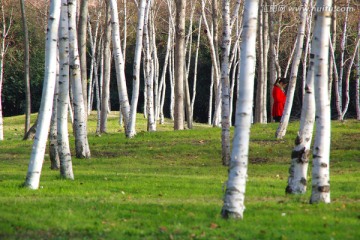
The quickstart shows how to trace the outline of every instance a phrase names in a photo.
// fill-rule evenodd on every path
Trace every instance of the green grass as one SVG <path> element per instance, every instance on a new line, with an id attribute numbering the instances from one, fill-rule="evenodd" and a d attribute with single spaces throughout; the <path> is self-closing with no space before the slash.
<path id="1" fill-rule="evenodd" d="M 299 125 L 295 122 L 290 124 L 285 139 L 277 141 L 274 137 L 277 124 L 253 125 L 251 137 L 249 175 L 245 202 L 246 208 L 244 219 L 240 221 L 222 219 L 220 215 L 224 183 L 227 179 L 227 168 L 221 165 L 220 129 L 196 124 L 193 130 L 172 131 L 172 123 L 168 120 L 166 124 L 158 126 L 158 132 L 146 133 L 146 122 L 139 114 L 138 123 L 138 135 L 133 139 L 126 139 L 117 122 L 117 114 L 112 114 L 109 119 L 108 132 L 100 137 L 95 136 L 95 115 L 89 118 L 89 141 L 93 158 L 86 160 L 73 158 L 75 181 L 60 180 L 58 171 L 50 170 L 49 158 L 46 154 L 40 184 L 40 189 L 35 191 L 20 187 L 26 175 L 32 145 L 32 141 L 22 141 L 24 116 L 5 118 L 5 139 L 0 145 L 0 239 L 342 239 L 360 239 L 360 172 L 359 121 L 332 122 L 331 178 L 332 204 L 308 204 L 310 190 L 303 196 L 288 196 L 284 194 L 293 142 Z M 74 140 L 71 135 L 71 148 L 74 149 Z"/>

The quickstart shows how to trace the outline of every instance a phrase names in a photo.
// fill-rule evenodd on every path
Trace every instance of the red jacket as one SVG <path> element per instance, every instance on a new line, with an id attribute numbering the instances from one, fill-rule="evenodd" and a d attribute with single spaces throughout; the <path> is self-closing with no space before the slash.
<path id="1" fill-rule="evenodd" d="M 273 106 L 272 109 L 272 115 L 273 117 L 277 117 L 282 116 L 286 100 L 286 96 L 284 92 L 279 86 L 275 85 L 273 88 L 272 92 L 272 96 L 274 100 Z"/>

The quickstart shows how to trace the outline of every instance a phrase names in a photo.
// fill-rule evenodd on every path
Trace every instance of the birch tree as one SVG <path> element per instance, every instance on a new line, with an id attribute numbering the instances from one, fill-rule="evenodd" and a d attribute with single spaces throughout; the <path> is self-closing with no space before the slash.
<path id="1" fill-rule="evenodd" d="M 175 66 L 176 64 L 175 73 L 175 95 L 174 118 L 174 130 L 184 130 L 184 83 L 185 71 L 184 73 L 185 67 L 185 28 L 186 0 L 177 0 L 176 3 L 176 8 L 175 41 Z"/>
<path id="2" fill-rule="evenodd" d="M 235 129 L 232 152 L 230 162 L 228 180 L 226 184 L 226 189 L 224 199 L 224 204 L 222 210 L 222 216 L 225 218 L 243 218 L 243 213 L 245 208 L 244 203 L 245 191 L 247 175 L 248 156 L 249 146 L 250 131 L 252 115 L 253 97 L 256 59 L 256 55 L 255 51 L 256 47 L 256 43 L 258 12 L 258 0 L 246 0 L 244 7 L 243 27 L 241 47 L 239 81 L 240 89 L 239 96 L 237 100 L 236 112 Z"/>
<path id="3" fill-rule="evenodd" d="M 146 5 L 145 13 L 144 26 L 144 37 L 143 41 L 144 47 L 144 67 L 145 85 L 147 92 L 147 100 L 146 104 L 147 112 L 147 118 L 148 122 L 147 125 L 147 129 L 149 132 L 156 131 L 155 115 L 154 102 L 154 70 L 155 72 L 153 60 L 154 61 L 151 55 L 150 42 L 150 35 L 149 31 L 150 25 L 149 21 L 151 8 L 151 0 L 149 0 Z"/>
<path id="4" fill-rule="evenodd" d="M 111 43 L 111 29 L 110 23 L 111 19 L 110 8 L 110 4 L 108 1 L 106 4 L 105 30 L 102 51 L 104 52 L 100 55 L 102 58 L 100 61 L 100 68 L 102 69 L 102 73 L 100 83 L 101 95 L 100 93 L 101 101 L 101 106 L 100 127 L 100 133 L 105 133 L 107 130 L 107 121 L 108 109 L 110 94 L 110 83 L 111 61 L 111 49 L 110 51 Z"/>
<path id="5" fill-rule="evenodd" d="M 309 0 L 302 0 L 302 5 L 300 13 L 300 22 L 298 28 L 296 43 L 296 47 L 295 54 L 292 65 L 291 69 L 291 73 L 288 87 L 286 100 L 284 109 L 281 121 L 276 132 L 276 137 L 281 140 L 285 136 L 290 117 L 294 96 L 297 78 L 298 74 L 298 70 L 303 50 L 304 39 L 305 31 L 306 27 L 307 11 Z"/>
<path id="6" fill-rule="evenodd" d="M 79 22 L 78 25 L 78 39 L 79 53 L 80 63 L 81 75 L 82 89 L 84 101 L 84 105 L 87 106 L 87 80 L 88 82 L 87 75 L 87 63 L 86 59 L 87 47 L 86 42 L 87 44 L 87 31 L 88 13 L 89 15 L 88 8 L 88 0 L 80 0 Z M 85 112 L 87 113 L 87 108 L 85 108 Z"/>
<path id="7" fill-rule="evenodd" d="M 223 22 L 223 29 L 221 51 L 222 55 L 221 62 L 221 73 L 222 95 L 222 112 L 221 117 L 222 132 L 221 136 L 222 140 L 222 163 L 227 166 L 229 165 L 230 157 L 230 121 L 229 117 L 230 113 L 230 95 L 229 68 L 230 40 L 231 36 L 230 15 L 230 0 L 223 0 L 222 4 L 223 12 L 222 10 Z"/>
<path id="8" fill-rule="evenodd" d="M 330 203 L 330 182 L 329 169 L 330 147 L 330 134 L 331 130 L 330 123 L 330 105 L 328 97 L 328 73 L 329 45 L 330 33 L 332 0 L 318 0 L 316 5 L 318 8 L 315 18 L 314 38 L 315 68 L 315 81 L 316 123 L 316 135 L 314 144 L 313 157 L 312 182 L 312 192 L 310 202 L 312 203 L 321 202 Z"/>
<path id="9" fill-rule="evenodd" d="M 29 39 L 27 21 L 26 16 L 25 5 L 24 0 L 20 0 L 21 12 L 22 18 L 22 22 L 24 38 L 24 43 L 23 41 L 24 47 L 24 74 L 25 92 L 25 96 L 26 100 L 25 105 L 25 129 L 24 133 L 25 135 L 28 131 L 30 127 L 31 104 L 30 80 L 30 68 L 29 47 Z"/>
<path id="10" fill-rule="evenodd" d="M 6 39 L 9 33 L 10 27 L 11 29 L 12 19 L 12 10 L 11 12 L 9 22 L 7 27 L 4 8 L 2 0 L 0 3 L 1 4 L 2 24 L 2 30 L 0 42 L 1 46 L 0 47 L 0 141 L 4 140 L 3 131 L 3 124 L 2 103 L 2 90 L 4 74 L 4 62 L 5 56 L 7 49 Z"/>
<path id="11" fill-rule="evenodd" d="M 125 73 L 125 65 L 121 47 L 119 27 L 118 13 L 117 2 L 116 0 L 110 0 L 111 16 L 112 34 L 113 52 L 115 63 L 117 83 L 118 87 L 119 101 L 124 122 L 125 132 L 129 121 L 130 106 L 128 98 L 126 82 Z"/>
<path id="12" fill-rule="evenodd" d="M 57 113 L 57 142 L 59 155 L 60 167 L 60 176 L 67 179 L 74 179 L 74 176 L 72 166 L 72 161 L 69 144 L 68 129 L 68 111 L 70 103 L 69 100 L 69 44 L 69 30 L 68 7 L 67 0 L 62 0 L 61 17 L 59 32 L 59 57 L 60 67 L 58 96 Z"/>
<path id="13" fill-rule="evenodd" d="M 291 156 L 291 165 L 289 169 L 289 173 L 288 182 L 286 189 L 286 193 L 295 194 L 302 194 L 306 192 L 307 186 L 307 175 L 311 143 L 312 139 L 315 117 L 315 105 L 314 86 L 315 58 L 314 60 L 315 52 L 313 47 L 310 56 L 309 69 L 307 73 L 307 78 L 305 88 L 301 113 L 299 132 L 295 140 L 295 146 L 293 149 Z"/>
<path id="14" fill-rule="evenodd" d="M 136 128 L 135 130 L 136 122 L 136 116 L 138 103 L 140 84 L 140 69 L 143 38 L 145 12 L 145 8 L 147 4 L 147 0 L 141 0 L 140 4 L 138 8 L 138 22 L 136 36 L 136 44 L 135 49 L 133 66 L 132 93 L 131 105 L 130 112 L 129 121 L 129 125 L 127 128 L 126 136 L 130 138 L 134 137 L 136 134 Z"/>
<path id="15" fill-rule="evenodd" d="M 73 96 L 74 121 L 73 126 L 75 138 L 76 158 L 90 158 L 90 151 L 88 143 L 87 134 L 87 128 L 86 115 L 83 95 L 82 88 L 81 76 L 80 61 L 78 52 L 78 48 L 76 20 L 76 8 L 77 4 L 76 0 L 68 0 L 69 27 L 69 39 L 70 61 L 70 76 Z"/>
<path id="16" fill-rule="evenodd" d="M 49 140 L 49 155 L 51 164 L 50 168 L 56 170 L 60 168 L 59 154 L 58 150 L 57 137 L 57 111 L 58 91 L 58 87 L 59 71 L 57 68 L 57 73 L 56 83 L 54 96 L 53 101 L 52 113 L 50 125 Z M 57 67 L 58 69 L 59 65 L 57 61 Z"/>
<path id="17" fill-rule="evenodd" d="M 26 178 L 24 186 L 31 189 L 38 189 L 39 187 L 40 178 L 44 157 L 51 118 L 53 99 L 55 88 L 56 75 L 57 47 L 58 31 L 61 5 L 61 1 L 57 0 L 51 0 L 48 21 L 47 33 L 45 51 L 45 71 L 43 88 L 42 93 L 42 97 L 38 119 L 38 127 L 32 149 Z"/>

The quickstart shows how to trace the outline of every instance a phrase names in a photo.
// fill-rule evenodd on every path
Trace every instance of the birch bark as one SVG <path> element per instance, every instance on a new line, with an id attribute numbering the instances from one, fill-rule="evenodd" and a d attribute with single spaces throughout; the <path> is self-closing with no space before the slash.
<path id="1" fill-rule="evenodd" d="M 110 0 L 111 14 L 112 36 L 113 48 L 115 63 L 117 81 L 119 97 L 119 103 L 121 107 L 121 111 L 123 118 L 125 129 L 125 133 L 129 122 L 130 105 L 129 103 L 126 83 L 125 72 L 125 67 L 124 58 L 122 53 L 120 37 L 119 26 L 117 2 L 116 0 Z"/>
<path id="2" fill-rule="evenodd" d="M 236 113 L 235 132 L 229 170 L 229 174 L 224 199 L 224 204 L 222 210 L 222 216 L 225 218 L 243 218 L 243 213 L 245 208 L 244 203 L 245 191 L 247 175 L 248 156 L 250 132 L 252 113 L 253 99 L 254 81 L 255 75 L 256 55 L 255 51 L 256 47 L 256 43 L 258 10 L 258 0 L 245 0 L 242 37 L 241 48 L 241 61 L 239 77 L 239 83 L 242 87 L 240 88 L 239 97 L 237 101 Z"/>
<path id="3" fill-rule="evenodd" d="M 330 203 L 330 182 L 329 169 L 330 147 L 330 136 L 331 130 L 330 123 L 330 103 L 328 97 L 328 76 L 329 42 L 330 36 L 331 14 L 330 10 L 332 5 L 332 0 L 318 0 L 316 6 L 323 10 L 316 12 L 314 33 L 314 39 L 315 67 L 315 82 L 316 122 L 316 135 L 314 144 L 313 157 L 312 182 L 312 192 L 310 202 L 312 203 L 321 202 Z"/>
<path id="4" fill-rule="evenodd" d="M 69 144 L 68 129 L 68 107 L 70 103 L 69 99 L 69 38 L 68 9 L 67 0 L 62 0 L 61 18 L 59 32 L 59 57 L 60 65 L 58 97 L 57 112 L 57 142 L 59 155 L 60 167 L 60 176 L 67 179 L 74 179 L 74 176 L 72 168 L 72 162 Z"/>
<path id="5" fill-rule="evenodd" d="M 174 85 L 175 93 L 174 118 L 174 130 L 184 130 L 184 95 L 185 59 L 185 24 L 186 4 L 186 0 L 177 0 L 176 3 L 176 20 L 175 29 L 176 33 L 175 42 L 175 66 L 176 64 L 175 73 L 175 87 Z"/>
<path id="6" fill-rule="evenodd" d="M 82 88 L 81 76 L 80 61 L 78 51 L 77 31 L 76 22 L 76 12 L 77 0 L 68 0 L 69 27 L 69 39 L 70 61 L 70 74 L 71 84 L 73 95 L 73 101 L 74 119 L 73 126 L 75 138 L 75 142 L 76 158 L 90 158 L 90 151 L 88 143 L 87 134 L 87 128 L 86 115 L 83 95 Z"/>
<path id="7" fill-rule="evenodd" d="M 51 0 L 48 21 L 47 34 L 45 52 L 45 72 L 41 103 L 39 112 L 38 123 L 38 127 L 31 154 L 26 178 L 24 186 L 31 189 L 38 189 L 39 187 L 40 178 L 44 157 L 46 145 L 51 118 L 53 99 L 55 87 L 56 75 L 56 62 L 58 31 L 60 14 L 61 2 L 60 0 Z"/>
<path id="8" fill-rule="evenodd" d="M 222 55 L 221 64 L 221 73 L 222 95 L 222 111 L 221 118 L 222 132 L 221 136 L 222 142 L 222 161 L 223 165 L 228 166 L 230 161 L 230 121 L 229 117 L 230 113 L 230 93 L 229 70 L 229 61 L 231 36 L 230 21 L 230 0 L 223 0 L 222 5 L 223 29 L 221 51 Z"/>
<path id="9" fill-rule="evenodd" d="M 298 28 L 298 32 L 296 41 L 297 41 L 294 59 L 292 64 L 290 78 L 287 93 L 285 105 L 281 121 L 278 128 L 276 132 L 276 137 L 281 140 L 285 136 L 290 117 L 294 96 L 297 78 L 298 74 L 298 70 L 303 50 L 304 37 L 305 33 L 307 15 L 307 11 L 309 0 L 302 0 L 302 7 L 300 13 L 300 22 Z"/>
<path id="10" fill-rule="evenodd" d="M 111 43 L 111 31 L 110 20 L 110 5 L 107 1 L 106 8 L 106 17 L 104 37 L 102 51 L 103 51 L 101 55 L 102 58 L 100 62 L 101 64 L 100 68 L 102 69 L 102 73 L 100 81 L 100 85 L 101 93 L 100 95 L 101 99 L 100 133 L 105 133 L 107 130 L 107 121 L 108 109 L 110 94 L 110 83 L 111 61 L 111 49 L 110 51 Z"/>
<path id="11" fill-rule="evenodd" d="M 136 122 L 136 116 L 138 103 L 140 84 L 140 72 L 141 58 L 143 39 L 144 24 L 145 12 L 145 8 L 148 0 L 141 0 L 138 10 L 138 22 L 136 36 L 136 45 L 135 49 L 133 67 L 132 91 L 131 110 L 130 108 L 129 124 L 126 135 L 130 138 L 134 137 L 136 134 L 136 128 L 135 130 Z"/>
<path id="12" fill-rule="evenodd" d="M 303 102 L 301 114 L 300 125 L 299 131 L 296 139 L 295 140 L 295 146 L 293 149 L 291 156 L 291 165 L 289 169 L 289 173 L 288 184 L 285 191 L 290 194 L 301 194 L 306 192 L 307 186 L 307 176 L 309 157 L 314 125 L 315 117 L 315 108 L 314 85 L 314 71 L 315 73 L 314 64 L 314 51 L 310 55 L 309 69 L 307 73 L 307 78 L 305 87 L 305 94 L 303 98 Z"/>

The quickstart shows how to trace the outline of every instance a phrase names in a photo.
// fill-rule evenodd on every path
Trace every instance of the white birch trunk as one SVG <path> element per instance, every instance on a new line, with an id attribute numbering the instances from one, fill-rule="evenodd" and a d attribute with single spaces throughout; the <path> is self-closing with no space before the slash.
<path id="1" fill-rule="evenodd" d="M 219 126 L 220 122 L 219 114 L 221 114 L 220 111 L 221 107 L 220 96 L 220 91 L 221 91 L 219 83 L 219 75 L 220 77 L 219 69 L 219 65 L 218 54 L 217 54 L 215 42 L 216 34 L 212 35 L 208 23 L 205 12 L 205 1 L 203 0 L 201 1 L 202 7 L 202 12 L 203 22 L 205 26 L 206 31 L 206 35 L 208 39 L 209 43 L 211 57 L 212 63 L 212 69 L 213 77 L 212 81 L 214 81 L 212 85 L 215 90 L 213 94 L 209 94 L 211 95 L 211 98 L 214 94 L 215 96 L 214 110 L 212 122 L 213 126 Z M 209 115 L 213 113 L 209 111 Z M 211 111 L 212 109 L 212 102 L 211 104 Z M 212 89 L 209 91 L 213 91 Z"/>
<path id="2" fill-rule="evenodd" d="M 154 64 L 153 62 L 154 60 L 151 55 L 150 38 L 149 27 L 150 29 L 149 21 L 150 17 L 151 5 L 151 0 L 148 0 L 146 5 L 144 23 L 144 65 L 145 73 L 144 75 L 145 79 L 145 83 L 147 98 L 147 102 L 146 106 L 147 110 L 147 130 L 150 132 L 156 131 L 155 113 L 154 104 Z"/>
<path id="3" fill-rule="evenodd" d="M 57 45 L 59 21 L 60 16 L 61 0 L 52 0 L 50 3 L 50 7 L 48 21 L 48 27 L 45 51 L 45 72 L 41 103 L 38 118 L 38 126 L 33 146 L 25 182 L 24 186 L 31 189 L 38 189 L 39 187 L 40 178 L 44 157 L 51 118 L 53 99 L 54 94 L 56 77 Z"/>
<path id="4" fill-rule="evenodd" d="M 307 78 L 305 86 L 302 109 L 301 113 L 300 126 L 299 130 L 291 156 L 291 165 L 289 171 L 288 184 L 285 191 L 290 194 L 302 194 L 306 192 L 307 186 L 307 175 L 309 158 L 315 118 L 315 107 L 314 84 L 314 71 L 315 73 L 314 64 L 314 53 L 312 51 L 309 65 L 309 69 L 307 73 Z"/>
<path id="5" fill-rule="evenodd" d="M 57 111 L 58 93 L 58 89 L 59 69 L 59 64 L 57 61 L 57 74 L 55 90 L 53 101 L 52 113 L 50 125 L 49 138 L 49 153 L 51 165 L 50 168 L 56 170 L 54 169 L 59 169 L 60 165 L 59 158 L 58 146 L 57 141 Z"/>
<path id="6" fill-rule="evenodd" d="M 128 98 L 126 82 L 125 73 L 125 67 L 124 58 L 122 53 L 119 28 L 117 1 L 115 0 L 110 0 L 111 14 L 112 36 L 113 47 L 113 51 L 115 62 L 118 89 L 119 97 L 119 103 L 121 107 L 121 112 L 123 116 L 124 125 L 125 127 L 125 132 L 129 122 L 130 107 Z"/>
<path id="7" fill-rule="evenodd" d="M 230 18 L 230 0 L 223 0 L 222 4 L 223 28 L 222 38 L 221 53 L 222 58 L 221 61 L 221 73 L 222 95 L 222 103 L 221 120 L 222 132 L 221 136 L 222 142 L 222 164 L 228 167 L 230 160 L 230 121 L 229 117 L 230 113 L 230 96 L 229 67 L 230 43 L 231 39 Z"/>
<path id="8" fill-rule="evenodd" d="M 70 61 L 70 77 L 72 84 L 71 84 L 73 95 L 74 121 L 73 126 L 75 138 L 76 158 L 90 158 L 90 151 L 88 143 L 87 134 L 87 121 L 84 102 L 80 66 L 80 60 L 78 52 L 78 46 L 76 26 L 76 0 L 68 0 L 69 26 L 69 39 Z"/>
<path id="9" fill-rule="evenodd" d="M 309 0 L 302 0 L 302 10 L 300 13 L 300 22 L 298 28 L 296 50 L 291 69 L 291 72 L 287 94 L 284 110 L 281 121 L 278 128 L 276 132 L 276 138 L 281 139 L 285 136 L 290 117 L 294 96 L 297 78 L 298 74 L 298 70 L 303 50 L 304 37 L 305 33 L 307 15 L 307 11 Z"/>
<path id="10" fill-rule="evenodd" d="M 61 18 L 59 32 L 59 57 L 60 65 L 59 82 L 57 112 L 57 142 L 59 155 L 60 167 L 60 176 L 67 179 L 74 179 L 74 176 L 72 166 L 72 161 L 69 144 L 68 127 L 68 106 L 70 105 L 69 100 L 69 40 L 68 9 L 67 0 L 62 0 Z"/>
<path id="11" fill-rule="evenodd" d="M 344 119 L 346 113 L 347 113 L 350 100 L 350 95 L 349 91 L 350 91 L 349 87 L 350 83 L 351 71 L 355 61 L 355 59 L 357 55 L 357 51 L 359 47 L 360 39 L 360 27 L 358 31 L 358 36 L 356 41 L 355 44 L 355 49 L 348 66 L 347 72 L 345 80 L 345 98 L 344 109 L 342 110 L 342 114 L 341 118 Z"/>
<path id="12" fill-rule="evenodd" d="M 310 202 L 312 203 L 321 202 L 330 203 L 330 178 L 329 173 L 330 143 L 331 124 L 330 111 L 330 103 L 328 97 L 328 78 L 329 42 L 330 36 L 331 14 L 330 10 L 332 5 L 332 0 L 318 0 L 316 6 L 321 7 L 324 11 L 317 11 L 315 19 L 314 38 L 315 68 L 315 84 L 316 118 L 316 135 L 314 144 L 313 157 L 312 182 L 312 192 Z"/>
<path id="13" fill-rule="evenodd" d="M 338 107 L 339 105 L 338 112 L 338 120 L 343 120 L 343 115 L 342 111 L 343 107 L 343 79 L 344 73 L 345 59 L 345 50 L 347 39 L 347 29 L 349 8 L 350 0 L 347 0 L 344 23 L 343 32 L 340 45 L 340 65 L 339 69 L 338 82 L 337 81 L 338 87 L 338 93 L 336 101 L 338 102 Z"/>
<path id="14" fill-rule="evenodd" d="M 229 174 L 224 199 L 224 204 L 222 210 L 222 216 L 225 218 L 243 218 L 245 192 L 247 175 L 248 157 L 250 134 L 251 121 L 252 115 L 253 99 L 254 81 L 255 75 L 256 55 L 255 51 L 256 47 L 256 34 L 258 11 L 258 0 L 245 0 L 242 37 L 241 48 L 241 60 L 239 79 L 239 83 L 242 87 L 240 88 L 239 97 L 237 101 L 236 114 L 235 132 L 229 170 Z"/>
<path id="15" fill-rule="evenodd" d="M 131 107 L 130 111 L 129 124 L 126 135 L 130 138 L 134 137 L 136 134 L 136 116 L 138 103 L 140 84 L 140 74 L 141 56 L 143 44 L 143 37 L 145 12 L 145 8 L 148 0 L 141 0 L 140 5 L 138 9 L 138 22 L 136 36 L 136 45 L 135 49 L 133 66 L 132 93 Z"/>
<path id="16" fill-rule="evenodd" d="M 177 0 L 176 3 L 176 13 L 175 36 L 176 34 L 175 41 L 175 62 L 176 66 L 175 71 L 175 82 L 174 86 L 175 92 L 174 119 L 174 130 L 184 130 L 184 83 L 185 71 L 184 73 L 185 67 L 185 28 L 186 0 Z"/>
<path id="17" fill-rule="evenodd" d="M 3 84 L 4 68 L 4 64 L 5 54 L 7 50 L 6 39 L 9 33 L 12 23 L 12 10 L 10 16 L 9 24 L 7 27 L 3 2 L 1 0 L 1 4 L 2 24 L 1 42 L 0 57 L 0 141 L 4 140 L 3 125 L 2 103 L 2 88 Z"/>
<path id="18" fill-rule="evenodd" d="M 100 91 L 101 103 L 101 107 L 100 128 L 100 133 L 105 133 L 107 130 L 107 120 L 109 104 L 110 92 L 110 84 L 111 62 L 111 28 L 110 24 L 111 20 L 110 13 L 110 5 L 108 2 L 106 5 L 106 14 L 104 38 L 103 42 L 101 58 L 100 62 L 101 64 L 101 74 L 100 85 L 101 93 Z"/>

